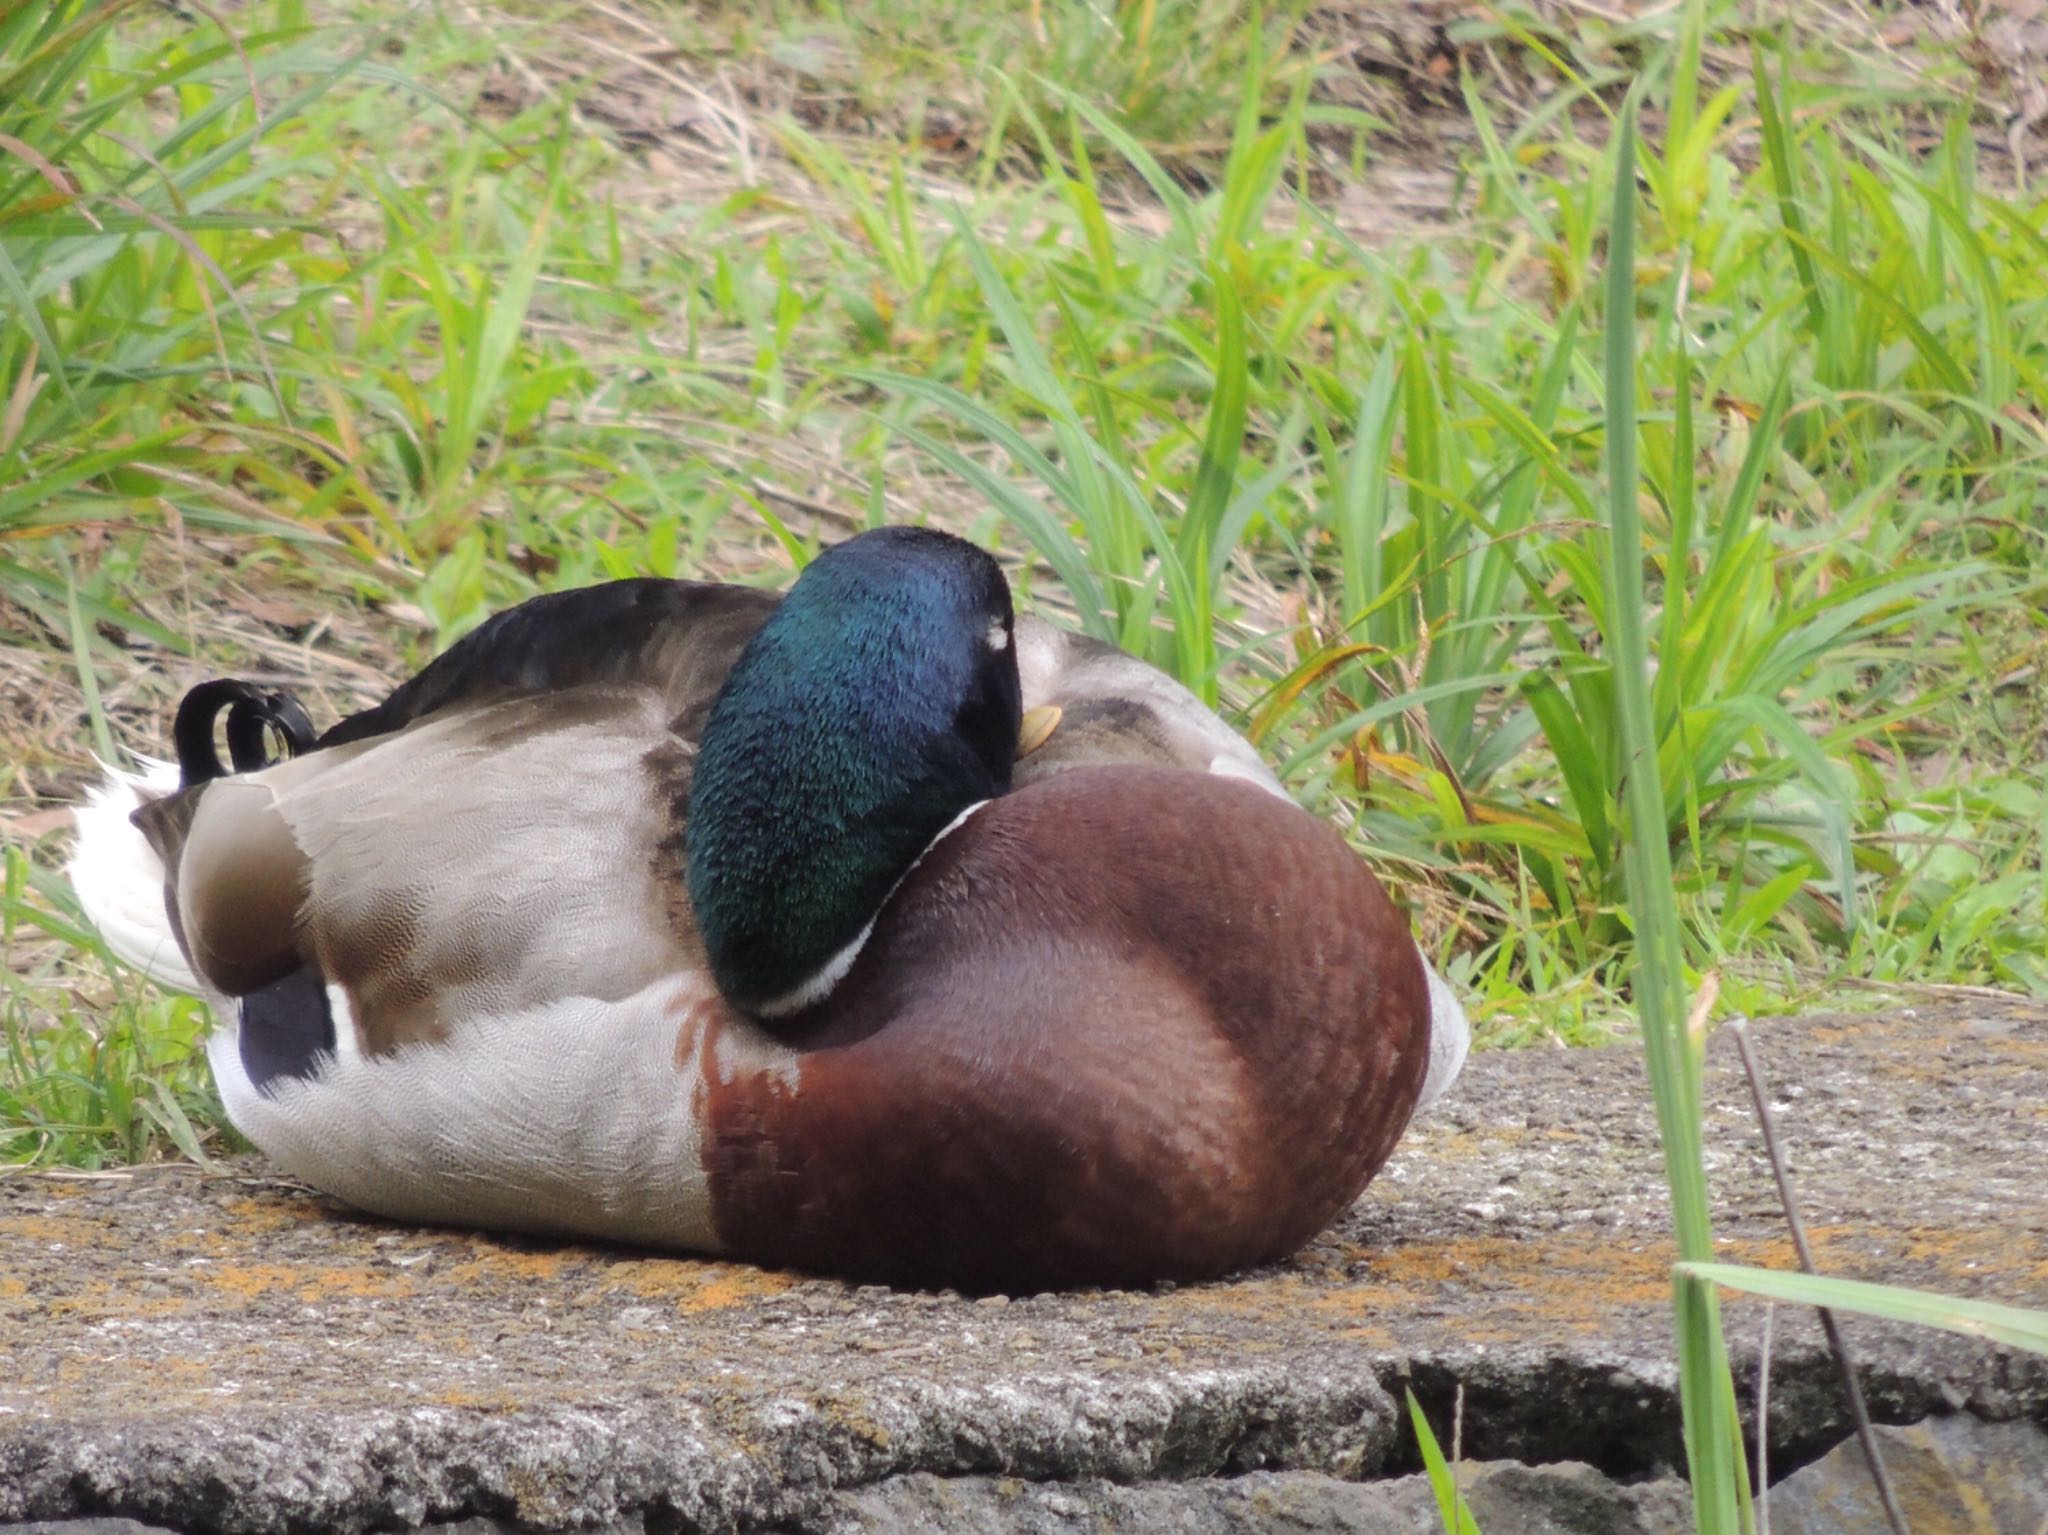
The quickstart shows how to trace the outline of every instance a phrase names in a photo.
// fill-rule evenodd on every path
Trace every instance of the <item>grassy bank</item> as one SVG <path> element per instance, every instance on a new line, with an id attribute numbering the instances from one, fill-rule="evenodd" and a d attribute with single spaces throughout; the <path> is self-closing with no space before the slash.
<path id="1" fill-rule="evenodd" d="M 92 1164 L 219 1136 L 189 1011 L 76 954 L 56 816 L 94 748 L 162 749 L 165 704 L 196 675 L 237 668 L 291 681 L 331 718 L 502 604 L 538 590 L 645 571 L 780 582 L 811 548 L 874 520 L 937 520 L 1016 556 L 1025 598 L 1152 656 L 1236 713 L 1308 805 L 1351 824 L 1496 1043 L 1601 1039 L 1629 1010 L 1622 750 L 1603 637 L 1609 111 L 1632 75 L 1704 81 L 1648 99 L 1632 304 L 1654 732 L 1687 983 L 1715 972 L 1724 1009 L 1757 1012 L 1934 983 L 2048 991 L 2043 702 L 2048 209 L 1955 91 L 1968 39 L 1862 60 L 1801 32 L 1753 34 L 1713 5 L 1694 69 L 1673 15 L 1536 31 L 1510 11 L 1442 37 L 1329 10 L 1182 7 L 829 10 L 359 4 L 353 13 L 271 0 L 214 20 L 116 4 L 0 5 L 0 640 L 8 861 L 0 1155 Z"/>

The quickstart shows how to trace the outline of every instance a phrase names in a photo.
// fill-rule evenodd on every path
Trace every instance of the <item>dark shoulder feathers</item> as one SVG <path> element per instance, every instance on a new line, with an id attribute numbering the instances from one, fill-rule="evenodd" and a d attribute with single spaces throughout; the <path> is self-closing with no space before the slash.
<path id="1" fill-rule="evenodd" d="M 773 592 L 716 583 L 638 578 L 538 596 L 486 621 L 375 706 L 345 718 L 319 738 L 318 746 L 329 747 L 393 732 L 418 719 L 454 705 L 478 704 L 518 693 L 554 692 L 594 683 L 639 683 L 661 689 L 677 715 L 699 715 L 706 710 L 737 655 L 781 599 Z"/>

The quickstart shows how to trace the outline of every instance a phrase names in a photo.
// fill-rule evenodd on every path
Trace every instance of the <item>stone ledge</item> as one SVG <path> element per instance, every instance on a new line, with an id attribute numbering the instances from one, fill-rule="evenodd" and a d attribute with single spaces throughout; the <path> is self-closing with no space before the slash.
<path id="1" fill-rule="evenodd" d="M 1438 1527 L 1434 1490 L 1420 1474 L 1371 1483 L 1348 1482 L 1313 1472 L 1258 1472 L 1239 1477 L 1122 1486 L 1102 1481 L 1049 1484 L 994 1477 L 943 1478 L 920 1472 L 830 1496 L 804 1521 L 761 1529 L 760 1535 L 806 1532 L 827 1535 L 1152 1535 L 1169 1529 L 1177 1535 L 1411 1535 Z M 1691 1518 L 1686 1484 L 1671 1478 L 1622 1488 L 1584 1465 L 1531 1467 L 1503 1462 L 1465 1465 L 1460 1478 L 1464 1502 L 1489 1535 L 1669 1535 Z M 86 1519 L 0 1526 L 0 1535 L 183 1535 L 179 1530 L 122 1519 Z M 495 1519 L 474 1518 L 423 1527 L 417 1535 L 523 1535 L 522 1526 Z M 587 1532 L 592 1535 L 644 1535 L 653 1526 L 638 1519 Z"/>
<path id="2" fill-rule="evenodd" d="M 1608 1473 L 1651 1477 L 1680 1463 L 1670 1332 L 1666 1200 L 1640 1056 L 1620 1049 L 1479 1056 L 1451 1103 L 1416 1129 L 1368 1197 L 1293 1262 L 1225 1283 L 1171 1290 L 980 1301 L 875 1290 L 731 1265 L 391 1226 L 354 1216 L 249 1164 L 222 1176 L 171 1167 L 104 1179 L 21 1175 L 0 1182 L 0 1521 L 122 1516 L 188 1531 L 404 1528 L 488 1517 L 543 1527 L 814 1530 L 860 1490 L 919 1476 L 1147 1486 L 1281 1470 L 1354 1480 L 1413 1470 L 1396 1400 L 1411 1385 L 1441 1425 L 1462 1384 L 1468 1458 L 1586 1461 Z M 2048 1302 L 2048 1189 L 2039 1155 L 2048 1085 L 2048 1008 L 1987 1000 L 1886 1014 L 1779 1021 L 1756 1030 L 1823 1267 L 2035 1306 Z M 1895 1423 L 1965 1408 L 1986 1419 L 2048 1418 L 2048 1362 L 1947 1334 L 1850 1321 L 1875 1412 Z M 1709 1141 L 1727 1256 L 1788 1267 L 1792 1261 L 1731 1050 L 1715 1047 Z M 1775 1463 L 1789 1470 L 1842 1437 L 1830 1360 L 1809 1318 L 1778 1311 L 1770 1431 Z M 1763 1308 L 1731 1298 L 1729 1333 L 1746 1391 Z"/>

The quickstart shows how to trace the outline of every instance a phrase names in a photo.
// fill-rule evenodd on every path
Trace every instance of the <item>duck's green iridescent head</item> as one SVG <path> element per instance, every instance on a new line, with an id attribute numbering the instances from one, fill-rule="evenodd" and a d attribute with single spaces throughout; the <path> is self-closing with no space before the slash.
<path id="1" fill-rule="evenodd" d="M 769 1019 L 796 1013 L 825 995 L 849 966 L 884 900 L 921 852 L 967 808 L 1009 789 L 1019 730 L 1020 695 L 1009 588 L 993 557 L 958 538 L 922 528 L 883 528 L 832 547 L 811 563 L 743 653 L 720 692 L 703 733 L 688 808 L 688 890 L 717 984 L 734 1006 Z"/>

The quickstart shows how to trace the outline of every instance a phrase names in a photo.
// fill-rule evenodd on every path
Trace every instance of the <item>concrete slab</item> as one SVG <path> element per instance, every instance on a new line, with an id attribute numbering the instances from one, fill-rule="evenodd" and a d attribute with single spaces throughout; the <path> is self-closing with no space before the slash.
<path id="1" fill-rule="evenodd" d="M 1396 1400 L 1412 1384 L 1441 1427 L 1464 1387 L 1464 1453 L 1473 1459 L 1580 1460 L 1619 1475 L 1657 1474 L 1681 1463 L 1668 1312 L 1667 1203 L 1640 1056 L 1620 1049 L 1479 1056 L 1451 1102 L 1419 1125 L 1365 1200 L 1292 1262 L 1226 1283 L 1161 1291 L 984 1299 L 888 1292 L 732 1265 L 388 1225 L 356 1216 L 249 1163 L 215 1176 L 175 1167 L 97 1178 L 22 1175 L 0 1180 L 0 1522 L 118 1516 L 189 1531 L 404 1528 L 483 1517 L 548 1527 L 715 1530 L 817 1528 L 850 1517 L 843 1493 L 917 1475 L 1140 1484 L 1300 1470 L 1356 1480 L 1415 1468 Z M 1823 1268 L 2029 1305 L 2048 1301 L 2048 1007 L 1984 998 L 1877 1015 L 1810 1017 L 1756 1028 Z M 1874 1411 L 1897 1423 L 1940 1412 L 2048 1420 L 2048 1361 L 1950 1335 L 1851 1321 Z M 1726 1257 L 1791 1266 L 1792 1260 L 1732 1050 L 1717 1043 L 1710 1062 L 1710 1143 Z M 1812 1459 L 1846 1431 L 1818 1329 L 1781 1307 L 1773 1356 L 1771 1438 L 1779 1466 Z M 1731 1297 L 1728 1320 L 1745 1392 L 1753 1381 L 1762 1306 Z"/>

